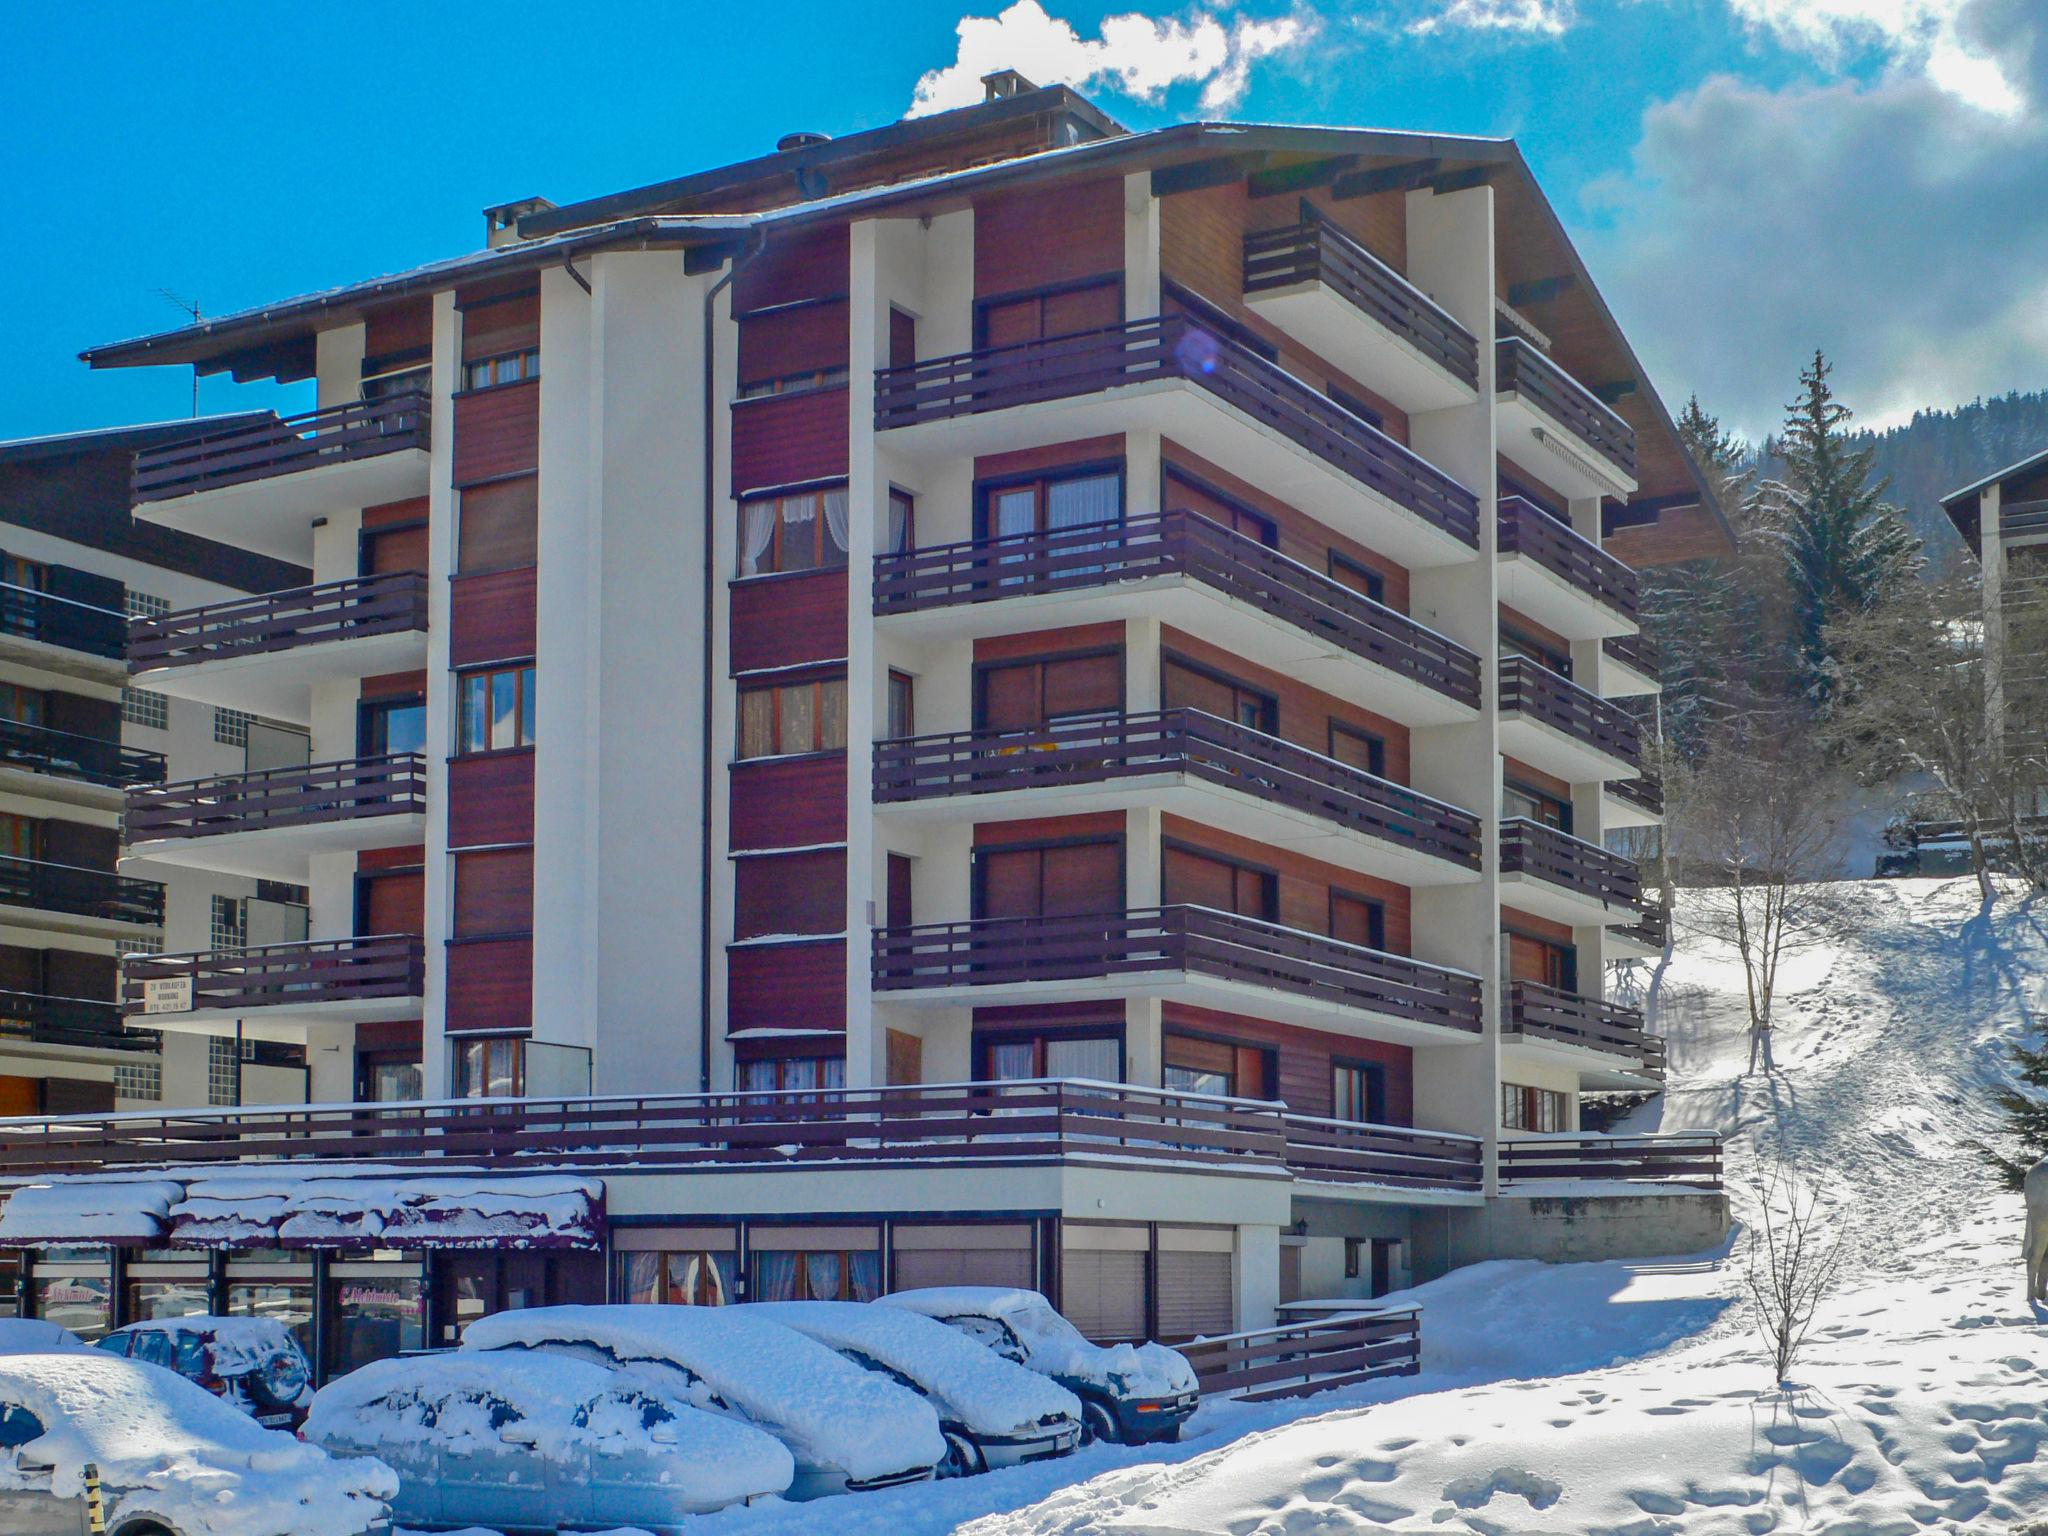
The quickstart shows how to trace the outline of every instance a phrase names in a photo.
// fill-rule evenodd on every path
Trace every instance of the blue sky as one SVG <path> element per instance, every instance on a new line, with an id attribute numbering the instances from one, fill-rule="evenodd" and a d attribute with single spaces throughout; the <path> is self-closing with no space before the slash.
<path id="1" fill-rule="evenodd" d="M 1673 408 L 1691 391 L 1743 429 L 1766 430 L 1812 346 L 1838 354 L 1840 388 L 1869 420 L 2047 381 L 2048 57 L 2039 0 L 1387 0 L 1139 7 L 901 0 L 884 10 L 770 0 L 740 6 L 427 4 L 145 6 L 138 4 L 21 8 L 0 50 L 0 167 L 23 229 L 0 310 L 11 366 L 0 377 L 0 437 L 186 414 L 191 376 L 168 368 L 90 374 L 74 356 L 82 347 L 176 324 L 166 289 L 217 314 L 474 248 L 484 205 L 537 193 L 565 202 L 762 152 L 792 128 L 838 133 L 899 118 L 918 95 L 943 106 L 995 59 L 1041 80 L 1067 76 L 1134 128 L 1201 115 L 1516 135 Z M 270 402 L 264 391 L 216 378 L 201 383 L 202 410 Z"/>

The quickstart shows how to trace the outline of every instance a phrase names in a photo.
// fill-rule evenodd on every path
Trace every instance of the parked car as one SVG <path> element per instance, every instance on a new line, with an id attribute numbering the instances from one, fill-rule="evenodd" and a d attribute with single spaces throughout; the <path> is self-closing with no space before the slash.
<path id="1" fill-rule="evenodd" d="M 96 1348 L 169 1369 L 238 1407 L 265 1427 L 297 1429 L 313 1398 L 311 1369 L 294 1335 L 275 1318 L 195 1316 L 137 1322 L 111 1332 L 96 1343 Z"/>
<path id="2" fill-rule="evenodd" d="M 0 1356 L 0 1530 L 17 1536 L 88 1531 L 87 1465 L 96 1467 L 108 1536 L 383 1536 L 390 1531 L 387 1501 L 398 1490 L 395 1474 L 377 1459 L 337 1460 L 283 1432 L 264 1428 L 204 1390 L 169 1371 L 95 1350 Z"/>
<path id="3" fill-rule="evenodd" d="M 1085 1439 L 1141 1444 L 1175 1439 L 1200 1400 L 1196 1377 L 1186 1358 L 1161 1344 L 1099 1346 L 1085 1339 L 1040 1293 L 1022 1289 L 962 1286 L 901 1291 L 879 1298 L 874 1305 L 900 1308 L 942 1321 L 1024 1367 L 1053 1379 L 1081 1399 Z"/>
<path id="4" fill-rule="evenodd" d="M 315 1397 L 303 1436 L 336 1455 L 372 1455 L 394 1467 L 400 1481 L 392 1518 L 407 1529 L 484 1527 L 504 1534 L 627 1527 L 675 1536 L 689 1517 L 786 1490 L 795 1471 L 792 1456 L 778 1440 L 747 1424 L 690 1405 L 690 1385 L 680 1372 L 657 1365 L 611 1367 L 552 1354 L 502 1350 L 379 1360 L 329 1384 Z"/>
<path id="5" fill-rule="evenodd" d="M 14 1318 L 0 1318 L 0 1355 L 55 1352 L 89 1348 L 73 1331 L 55 1323 L 38 1319 Z"/>
<path id="6" fill-rule="evenodd" d="M 462 1352 L 534 1349 L 610 1364 L 649 1362 L 670 1366 L 687 1380 L 691 1403 L 747 1420 L 779 1439 L 794 1456 L 795 1472 L 787 1497 L 798 1500 L 841 1491 L 859 1491 L 928 1479 L 947 1452 L 935 1410 L 924 1399 L 747 1307 L 614 1305 L 549 1307 L 500 1312 L 469 1323 L 462 1338 Z"/>
<path id="7" fill-rule="evenodd" d="M 948 1448 L 939 1476 L 959 1476 L 1072 1454 L 1080 1442 L 1081 1401 L 1051 1380 L 995 1355 L 943 1323 L 903 1309 L 883 1309 L 859 1302 L 790 1301 L 758 1304 L 752 1310 L 815 1340 L 867 1369 L 881 1372 L 920 1393 L 936 1410 Z"/>

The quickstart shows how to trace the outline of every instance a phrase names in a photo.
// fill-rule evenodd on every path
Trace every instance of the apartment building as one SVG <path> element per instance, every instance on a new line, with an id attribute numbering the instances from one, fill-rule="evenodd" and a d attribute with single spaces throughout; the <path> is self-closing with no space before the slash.
<path id="1" fill-rule="evenodd" d="M 312 386 L 314 409 L 149 448 L 134 464 L 135 520 L 310 569 L 310 582 L 132 622 L 129 686 L 150 696 L 235 710 L 310 733 L 304 764 L 130 798 L 131 836 L 147 857 L 306 889 L 303 937 L 132 959 L 123 984 L 131 1020 L 304 1047 L 315 1101 L 362 1101 L 314 1126 L 336 1155 L 553 1160 L 603 1174 L 589 1245 L 411 1256 L 426 1336 L 519 1297 L 724 1300 L 978 1279 L 1038 1284 L 1096 1337 L 1180 1336 L 1263 1323 L 1294 1297 L 1367 1296 L 1491 1252 L 1682 1251 L 1725 1226 L 1708 1144 L 1619 1144 L 1579 1132 L 1582 1094 L 1656 1091 L 1664 1057 L 1636 1011 L 1601 996 L 1608 961 L 1661 948 L 1658 912 L 1605 835 L 1659 816 L 1629 708 L 1658 686 L 1635 621 L 1636 566 L 1728 547 L 1668 415 L 1511 141 L 1213 123 L 1129 133 L 1077 94 L 997 74 L 984 105 L 831 140 L 798 132 L 760 158 L 564 207 L 536 197 L 492 209 L 476 254 L 84 354 L 93 367 L 173 365 Z M 1586 1175 L 1642 1181 L 1635 1201 L 1522 1198 Z"/>
<path id="2" fill-rule="evenodd" d="M 2037 773 L 2048 772 L 2048 659 L 2040 655 L 2041 609 L 2048 604 L 2048 449 L 1942 497 L 1942 507 L 1980 564 L 1987 674 L 1995 691 L 1989 705 L 1998 721 L 2005 747 L 2016 762 L 2033 761 Z M 2033 813 L 2048 816 L 2048 783 L 2037 788 Z"/>

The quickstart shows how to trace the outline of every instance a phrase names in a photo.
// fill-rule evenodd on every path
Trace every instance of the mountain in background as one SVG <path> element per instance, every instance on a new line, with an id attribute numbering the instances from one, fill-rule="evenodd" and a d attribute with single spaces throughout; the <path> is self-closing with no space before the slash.
<path id="1" fill-rule="evenodd" d="M 1929 559 L 1938 566 L 1963 546 L 1939 505 L 1941 496 L 2048 448 L 2048 390 L 2028 393 L 2014 392 L 1945 410 L 1918 410 L 1907 424 L 1878 432 L 1864 431 L 1852 434 L 1858 447 L 1874 446 L 1873 473 L 1892 482 L 1885 498 L 1904 509 L 1915 532 L 1927 543 Z M 1756 453 L 1755 467 L 1767 479 L 1783 470 L 1771 438 Z"/>

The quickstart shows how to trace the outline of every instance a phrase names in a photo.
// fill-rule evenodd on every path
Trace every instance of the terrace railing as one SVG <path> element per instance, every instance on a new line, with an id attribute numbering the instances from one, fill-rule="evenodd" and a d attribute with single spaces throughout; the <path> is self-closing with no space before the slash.
<path id="1" fill-rule="evenodd" d="M 158 1049 L 158 1040 L 153 1034 L 125 1030 L 119 1004 L 108 1001 L 48 995 L 0 990 L 0 1038 L 61 1046 L 146 1052 Z"/>
<path id="2" fill-rule="evenodd" d="M 1635 428 L 1525 338 L 1505 335 L 1496 341 L 1496 389 L 1503 393 L 1516 393 L 1571 433 L 1574 437 L 1633 479 L 1638 465 Z"/>
<path id="3" fill-rule="evenodd" d="M 1717 1131 L 1624 1136 L 1572 1132 L 1535 1135 L 1520 1133 L 1498 1144 L 1499 1171 L 1503 1185 L 1585 1180 L 1675 1184 L 1720 1189 L 1722 1182 L 1722 1137 Z"/>
<path id="4" fill-rule="evenodd" d="M 1410 1128 L 1351 1122 L 1288 1112 L 1286 1116 L 1288 1165 L 1298 1179 L 1327 1183 L 1471 1192 L 1480 1190 L 1483 1180 L 1483 1145 L 1475 1138 Z"/>
<path id="5" fill-rule="evenodd" d="M 1499 658 L 1500 712 L 1519 713 L 1555 728 L 1583 744 L 1635 765 L 1641 761 L 1640 724 L 1622 708 L 1528 658 L 1516 655 Z"/>
<path id="6" fill-rule="evenodd" d="M 1638 1065 L 1644 1061 L 1649 1040 L 1641 1010 L 1593 997 L 1587 997 L 1529 981 L 1513 981 L 1509 986 L 1507 1033 L 1583 1047 L 1623 1057 Z"/>
<path id="7" fill-rule="evenodd" d="M 1501 873 L 1523 873 L 1610 905 L 1635 906 L 1640 898 L 1640 873 L 1634 861 L 1601 847 L 1526 818 L 1512 818 L 1501 822 Z"/>
<path id="8" fill-rule="evenodd" d="M 125 746 L 117 740 L 62 731 L 44 725 L 0 718 L 0 763 L 54 776 L 114 788 L 162 781 L 167 768 L 162 753 Z"/>
<path id="9" fill-rule="evenodd" d="M 247 423 L 139 451 L 134 458 L 131 491 L 135 503 L 161 500 L 403 450 L 428 448 L 429 399 L 422 393 L 402 393 L 378 399 L 357 401 L 291 416 Z"/>
<path id="10" fill-rule="evenodd" d="M 124 655 L 127 620 L 122 613 L 45 591 L 9 583 L 0 583 L 0 635 L 27 639 L 116 661 Z"/>
<path id="11" fill-rule="evenodd" d="M 1497 526 L 1499 554 L 1524 556 L 1560 578 L 1570 586 L 1633 622 L 1638 612 L 1638 579 L 1634 570 L 1528 500 L 1514 495 L 1497 503 Z"/>
<path id="12" fill-rule="evenodd" d="M 401 571 L 335 581 L 129 621 L 128 659 L 131 673 L 285 650 L 318 643 L 424 630 L 427 625 L 427 578 L 423 573 Z"/>
<path id="13" fill-rule="evenodd" d="M 1610 794 L 1655 816 L 1663 816 L 1665 805 L 1661 777 L 1646 767 L 1639 777 L 1607 781 L 1606 788 Z"/>
<path id="14" fill-rule="evenodd" d="M 1300 1397 L 1387 1376 L 1415 1375 L 1420 1372 L 1421 1314 L 1417 1308 L 1372 1308 L 1366 1305 L 1359 1311 L 1278 1327 L 1193 1341 L 1176 1346 L 1194 1368 L 1203 1395 L 1254 1402 Z"/>
<path id="15" fill-rule="evenodd" d="M 112 871 L 7 855 L 0 857 L 0 904 L 30 908 L 40 911 L 148 926 L 161 926 L 164 916 L 164 887 L 160 882 L 122 875 Z"/>
<path id="16" fill-rule="evenodd" d="M 422 754 L 404 753 L 205 778 L 130 790 L 124 820 L 124 836 L 130 842 L 195 837 L 381 816 L 422 813 L 425 809 L 426 763 Z"/>
<path id="17" fill-rule="evenodd" d="M 236 1010 L 421 996 L 424 978 L 423 941 L 415 935 L 395 934 L 330 940 L 292 942 L 221 951 L 124 957 L 122 980 L 122 1004 L 131 1017 L 144 1014 L 147 982 L 182 981 L 189 983 L 189 1011 Z"/>
<path id="18" fill-rule="evenodd" d="M 1007 791 L 1103 783 L 1123 778 L 1178 772 L 1469 868 L 1479 867 L 1479 821 L 1468 813 L 1305 748 L 1200 711 L 1178 709 L 1109 719 L 1058 722 L 1027 731 L 973 731 L 881 741 L 875 745 L 873 777 L 875 800 L 888 803 Z"/>
<path id="19" fill-rule="evenodd" d="M 1657 646 L 1646 633 L 1639 631 L 1635 634 L 1605 638 L 1603 648 L 1607 655 L 1631 668 L 1642 676 L 1655 680 L 1661 679 L 1661 654 Z"/>

